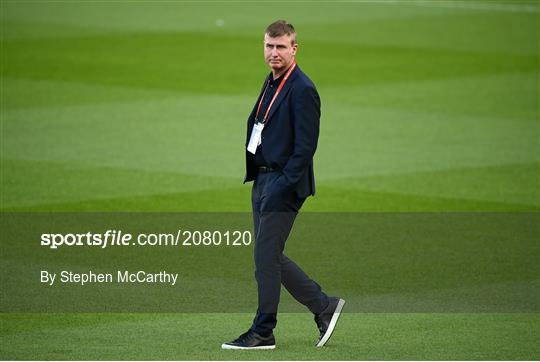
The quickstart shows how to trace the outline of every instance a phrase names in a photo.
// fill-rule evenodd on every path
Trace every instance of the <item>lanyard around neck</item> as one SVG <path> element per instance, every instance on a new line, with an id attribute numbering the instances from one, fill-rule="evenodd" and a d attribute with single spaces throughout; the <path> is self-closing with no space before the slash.
<path id="1" fill-rule="evenodd" d="M 289 68 L 284 77 L 281 81 L 273 97 L 270 102 L 266 111 L 264 115 L 262 123 L 266 123 L 268 115 L 273 104 L 283 87 L 285 83 L 296 66 L 296 62 L 293 62 L 292 66 Z M 270 79 L 269 79 L 266 86 L 258 105 L 255 117 L 255 120 L 258 121 L 259 112 L 270 81 Z"/>

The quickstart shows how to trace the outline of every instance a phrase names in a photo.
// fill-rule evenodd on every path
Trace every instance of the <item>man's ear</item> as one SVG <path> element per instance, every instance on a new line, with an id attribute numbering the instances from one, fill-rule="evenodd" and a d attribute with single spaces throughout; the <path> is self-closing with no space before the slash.
<path id="1" fill-rule="evenodd" d="M 296 43 L 292 46 L 293 50 L 293 55 L 295 55 L 297 51 L 298 45 L 298 43 Z"/>

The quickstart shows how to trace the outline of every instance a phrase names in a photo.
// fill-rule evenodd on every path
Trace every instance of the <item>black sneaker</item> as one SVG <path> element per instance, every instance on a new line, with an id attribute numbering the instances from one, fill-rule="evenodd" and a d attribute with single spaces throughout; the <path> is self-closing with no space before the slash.
<path id="1" fill-rule="evenodd" d="M 237 349 L 252 350 L 275 349 L 275 340 L 273 334 L 267 337 L 264 337 L 249 329 L 247 332 L 241 335 L 234 341 L 222 344 L 222 349 Z"/>
<path id="2" fill-rule="evenodd" d="M 331 297 L 328 306 L 321 314 L 315 315 L 315 321 L 317 325 L 320 332 L 320 336 L 317 342 L 316 347 L 323 347 L 330 338 L 334 330 L 342 310 L 345 303 L 345 300 L 338 298 Z"/>

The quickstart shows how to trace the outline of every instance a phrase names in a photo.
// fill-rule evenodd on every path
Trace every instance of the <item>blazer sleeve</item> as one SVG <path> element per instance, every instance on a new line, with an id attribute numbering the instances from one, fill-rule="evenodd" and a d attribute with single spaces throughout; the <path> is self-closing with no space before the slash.
<path id="1" fill-rule="evenodd" d="M 292 154 L 286 163 L 282 170 L 282 174 L 275 182 L 276 191 L 285 190 L 291 188 L 297 183 L 307 170 L 312 160 L 317 147 L 320 123 L 320 99 L 316 89 L 312 86 L 307 86 L 293 91 L 293 114 L 294 140 L 294 149 Z"/>

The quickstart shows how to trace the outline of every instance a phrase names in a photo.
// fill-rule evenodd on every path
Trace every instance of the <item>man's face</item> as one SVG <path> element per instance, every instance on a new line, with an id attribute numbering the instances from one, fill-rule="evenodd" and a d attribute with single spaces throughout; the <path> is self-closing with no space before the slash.
<path id="1" fill-rule="evenodd" d="M 296 44 L 292 45 L 292 38 L 287 35 L 274 38 L 265 33 L 264 42 L 264 54 L 266 62 L 274 72 L 286 69 L 291 65 L 294 59 L 298 45 Z"/>

